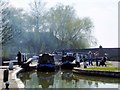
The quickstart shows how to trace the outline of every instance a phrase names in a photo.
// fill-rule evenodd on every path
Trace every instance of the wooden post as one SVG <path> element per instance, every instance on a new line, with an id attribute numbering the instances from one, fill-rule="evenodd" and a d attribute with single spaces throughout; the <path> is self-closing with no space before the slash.
<path id="1" fill-rule="evenodd" d="M 0 43 L 0 66 L 2 66 L 2 45 Z"/>
<path id="2" fill-rule="evenodd" d="M 2 66 L 2 58 L 0 54 L 0 66 Z"/>

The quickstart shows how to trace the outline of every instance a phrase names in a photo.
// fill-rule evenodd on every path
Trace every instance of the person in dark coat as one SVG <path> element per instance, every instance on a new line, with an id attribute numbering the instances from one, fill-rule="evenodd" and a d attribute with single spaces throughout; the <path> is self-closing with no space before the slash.
<path id="1" fill-rule="evenodd" d="M 107 66 L 106 63 L 107 57 L 105 56 L 103 56 L 101 61 L 100 62 L 99 66 L 103 65 L 101 66 Z"/>
<path id="2" fill-rule="evenodd" d="M 18 65 L 21 65 L 21 52 L 19 51 L 17 55 L 18 63 Z"/>
<path id="3" fill-rule="evenodd" d="M 84 68 L 87 68 L 86 58 L 84 54 L 83 56 L 83 62 Z"/>

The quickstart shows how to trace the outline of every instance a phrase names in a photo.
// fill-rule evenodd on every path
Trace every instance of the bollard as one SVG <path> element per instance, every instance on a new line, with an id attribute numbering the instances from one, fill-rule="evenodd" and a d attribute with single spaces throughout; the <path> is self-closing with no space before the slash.
<path id="1" fill-rule="evenodd" d="M 4 73 L 3 78 L 3 82 L 4 82 L 8 81 L 9 71 L 7 68 L 5 71 L 4 69 L 4 71 L 3 75 Z"/>
<path id="2" fill-rule="evenodd" d="M 13 62 L 10 61 L 9 64 L 9 70 L 13 70 Z"/>
<path id="3" fill-rule="evenodd" d="M 7 90 L 8 88 L 9 90 L 9 84 L 8 80 L 5 84 Z"/>

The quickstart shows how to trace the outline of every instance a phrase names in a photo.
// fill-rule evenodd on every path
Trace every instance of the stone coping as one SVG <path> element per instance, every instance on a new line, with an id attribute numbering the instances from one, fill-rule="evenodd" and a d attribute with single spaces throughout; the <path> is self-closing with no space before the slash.
<path id="1" fill-rule="evenodd" d="M 22 81 L 18 78 L 17 77 L 18 75 L 23 69 L 19 67 L 17 67 L 17 68 L 12 74 L 12 79 L 15 80 L 18 86 L 18 88 L 25 88 L 25 87 Z"/>
<path id="2" fill-rule="evenodd" d="M 86 75 L 90 75 L 101 76 L 105 76 L 117 78 L 120 78 L 120 72 L 106 71 L 92 70 L 88 70 L 76 69 L 71 70 L 73 71 L 73 73 L 83 74 Z"/>

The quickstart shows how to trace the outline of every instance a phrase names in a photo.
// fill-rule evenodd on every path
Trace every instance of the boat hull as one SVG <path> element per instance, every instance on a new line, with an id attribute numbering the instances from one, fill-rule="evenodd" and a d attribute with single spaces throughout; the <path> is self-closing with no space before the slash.
<path id="1" fill-rule="evenodd" d="M 61 69 L 65 69 L 72 70 L 75 66 L 76 68 L 76 64 L 74 64 L 67 62 L 69 63 L 64 63 L 61 65 Z"/>
<path id="2" fill-rule="evenodd" d="M 56 66 L 53 64 L 38 64 L 37 67 L 37 71 L 46 72 L 52 72 L 56 71 Z"/>

